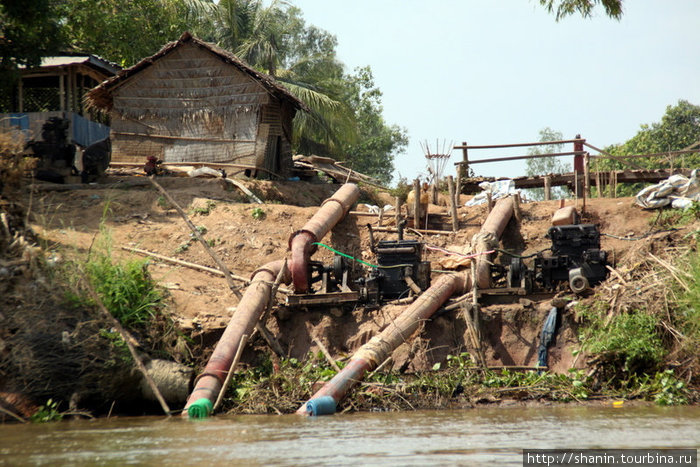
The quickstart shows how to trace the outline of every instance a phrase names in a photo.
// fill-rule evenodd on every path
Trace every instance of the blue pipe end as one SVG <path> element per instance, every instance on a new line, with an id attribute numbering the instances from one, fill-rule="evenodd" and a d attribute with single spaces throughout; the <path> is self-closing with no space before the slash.
<path id="1" fill-rule="evenodd" d="M 321 397 L 309 400 L 306 404 L 306 411 L 308 415 L 315 416 L 335 414 L 337 405 L 332 396 L 323 396 Z"/>
<path id="2" fill-rule="evenodd" d="M 200 398 L 189 406 L 188 411 L 189 418 L 206 418 L 210 415 L 213 410 L 213 405 L 211 401 L 207 398 Z"/>

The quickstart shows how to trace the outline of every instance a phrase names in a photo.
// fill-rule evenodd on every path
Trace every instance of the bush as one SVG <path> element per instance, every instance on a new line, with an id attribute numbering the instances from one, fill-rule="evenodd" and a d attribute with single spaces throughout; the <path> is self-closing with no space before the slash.
<path id="1" fill-rule="evenodd" d="M 81 305 L 94 306 L 93 301 L 88 294 L 81 291 L 81 287 L 77 286 L 84 276 L 95 290 L 108 311 L 126 327 L 142 326 L 151 321 L 156 315 L 164 297 L 147 271 L 148 260 L 134 259 L 122 262 L 116 260 L 113 256 L 111 249 L 111 237 L 109 232 L 103 225 L 94 248 L 83 267 L 77 263 L 69 263 L 66 273 L 67 279 L 74 284 L 73 291 L 69 298 Z"/>
<path id="2" fill-rule="evenodd" d="M 619 364 L 625 372 L 634 372 L 640 370 L 654 369 L 660 364 L 666 352 L 656 329 L 656 318 L 651 315 L 637 311 L 613 316 L 608 322 L 606 306 L 603 302 L 596 302 L 593 307 L 583 307 L 577 311 L 586 319 L 580 337 L 583 349 L 593 355 L 602 354 L 609 364 Z"/>
<path id="3" fill-rule="evenodd" d="M 100 255 L 87 263 L 86 268 L 88 279 L 99 295 L 105 306 L 113 316 L 126 326 L 132 326 L 145 324 L 153 318 L 162 299 L 162 294 L 157 290 L 153 281 L 147 271 L 147 260 L 133 260 L 123 263 L 115 263 L 110 256 Z"/>

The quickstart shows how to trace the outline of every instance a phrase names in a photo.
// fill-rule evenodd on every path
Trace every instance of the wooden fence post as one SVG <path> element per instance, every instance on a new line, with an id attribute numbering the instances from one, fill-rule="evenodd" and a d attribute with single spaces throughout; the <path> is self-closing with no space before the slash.
<path id="1" fill-rule="evenodd" d="M 521 222 L 522 218 L 522 215 L 520 207 L 520 194 L 515 192 L 512 196 L 513 208 L 514 215 L 516 219 L 516 221 Z"/>
<path id="2" fill-rule="evenodd" d="M 413 183 L 414 197 L 414 228 L 418 229 L 422 227 L 420 225 L 421 213 L 420 200 L 421 192 L 420 179 L 416 178 Z"/>
<path id="3" fill-rule="evenodd" d="M 455 196 L 455 190 L 453 177 L 451 175 L 447 177 L 448 186 L 450 201 L 450 209 L 452 220 L 452 228 L 453 232 L 457 232 L 458 228 L 458 223 L 457 206 Z"/>
<path id="4" fill-rule="evenodd" d="M 398 228 L 400 220 L 401 220 L 401 211 L 402 205 L 401 198 L 397 196 L 396 198 L 395 196 L 395 219 L 396 227 Z"/>

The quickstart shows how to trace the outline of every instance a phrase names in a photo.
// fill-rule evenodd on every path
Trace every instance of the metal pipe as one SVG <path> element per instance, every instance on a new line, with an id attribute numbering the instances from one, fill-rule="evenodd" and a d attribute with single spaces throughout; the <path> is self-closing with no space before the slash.
<path id="1" fill-rule="evenodd" d="M 309 259 L 316 249 L 313 243 L 320 241 L 347 213 L 359 197 L 359 188 L 354 184 L 348 182 L 322 203 L 321 207 L 316 213 L 301 229 L 290 236 L 289 245 L 291 252 L 291 264 L 292 282 L 297 293 L 308 293 L 310 280 Z"/>
<path id="2" fill-rule="evenodd" d="M 197 377 L 195 387 L 188 399 L 183 411 L 183 416 L 189 415 L 189 408 L 195 404 L 201 408 L 207 405 L 207 400 L 213 405 L 222 387 L 243 335 L 251 335 L 256 324 L 265 310 L 270 299 L 270 291 L 277 276 L 284 266 L 284 259 L 268 263 L 254 272 L 251 279 L 251 283 L 243 295 L 230 321 L 215 348 L 203 372 Z M 212 409 L 211 408 L 191 411 L 199 415 L 190 415 L 192 417 L 207 416 Z M 291 279 L 287 271 L 282 279 L 283 283 L 289 283 Z"/>
<path id="3" fill-rule="evenodd" d="M 513 213 L 513 205 L 511 200 L 507 198 L 503 198 L 498 201 L 486 219 L 479 233 L 475 235 L 472 241 L 475 253 L 482 253 L 498 247 L 499 240 Z M 476 282 L 479 288 L 489 288 L 491 276 L 490 271 L 490 258 L 486 256 L 482 255 L 477 257 L 476 264 Z"/>
<path id="4" fill-rule="evenodd" d="M 348 364 L 318 391 L 312 396 L 311 400 L 326 396 L 332 397 L 337 404 L 356 383 L 362 380 L 365 374 L 374 369 L 391 355 L 394 350 L 416 331 L 421 323 L 431 317 L 449 297 L 456 293 L 462 293 L 471 288 L 471 277 L 465 273 L 446 275 L 442 276 L 397 318 L 390 323 L 381 333 L 374 337 L 356 352 Z M 298 409 L 296 413 L 302 415 L 309 415 L 307 402 Z"/>

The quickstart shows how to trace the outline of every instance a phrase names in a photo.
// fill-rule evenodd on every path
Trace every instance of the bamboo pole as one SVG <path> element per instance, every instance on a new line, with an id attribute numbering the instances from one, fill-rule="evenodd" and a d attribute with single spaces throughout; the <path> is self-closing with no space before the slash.
<path id="1" fill-rule="evenodd" d="M 224 277 L 224 273 L 218 269 L 213 268 L 206 266 L 162 255 L 145 250 L 131 247 L 121 246 L 120 248 L 126 251 L 137 253 L 155 258 L 159 260 L 201 271 L 210 273 L 219 276 Z M 249 280 L 243 277 L 232 274 L 231 277 L 235 280 L 242 282 L 246 285 L 250 284 Z"/>
<path id="2" fill-rule="evenodd" d="M 241 356 L 244 348 L 247 342 L 248 336 L 247 334 L 243 334 L 239 342 L 239 345 L 226 377 L 223 383 L 212 410 L 212 414 L 217 410 L 221 403 L 235 368 L 239 362 Z"/>
<path id="3" fill-rule="evenodd" d="M 265 203 L 261 200 L 247 188 L 244 184 L 237 180 L 229 178 L 224 178 L 225 182 L 229 183 L 233 185 L 239 189 L 248 196 L 249 200 L 255 203 L 259 204 L 263 204 Z"/>
<path id="4" fill-rule="evenodd" d="M 340 372 L 341 370 L 334 359 L 333 359 L 325 345 L 314 335 L 313 340 L 319 347 L 321 351 L 326 359 L 336 372 Z"/>
<path id="5" fill-rule="evenodd" d="M 583 201 L 582 208 L 582 212 L 585 213 L 586 209 L 586 204 L 587 200 L 590 196 L 589 170 L 588 166 L 589 162 L 588 152 L 584 156 L 584 178 L 582 186 L 582 195 Z"/>
<path id="6" fill-rule="evenodd" d="M 570 152 L 550 153 L 534 155 L 524 155 L 508 157 L 504 157 L 483 159 L 473 160 L 469 161 L 469 164 L 473 164 L 488 163 L 531 159 L 541 158 L 558 157 L 572 155 L 582 155 L 584 151 L 568 151 Z M 463 162 L 455 162 L 454 164 L 458 166 L 463 164 Z"/>
<path id="7" fill-rule="evenodd" d="M 464 141 L 461 146 L 454 146 L 453 149 L 460 149 L 464 150 L 469 149 L 498 149 L 502 148 L 525 147 L 530 146 L 553 145 L 557 145 L 581 142 L 585 142 L 584 138 L 575 139 L 554 141 L 519 143 L 515 143 L 495 145 L 468 145 Z"/>
<path id="8" fill-rule="evenodd" d="M 285 277 L 288 273 L 287 266 L 287 260 L 285 257 L 284 262 L 277 275 L 275 281 L 271 286 L 269 298 L 266 309 L 257 323 L 255 328 L 261 335 L 268 345 L 280 358 L 284 358 L 284 351 L 280 343 L 266 326 L 266 322 L 272 308 L 273 302 L 280 285 Z"/>
<path id="9" fill-rule="evenodd" d="M 420 229 L 410 228 L 405 231 L 409 231 L 416 232 L 421 234 L 438 235 L 450 235 L 454 233 L 451 231 L 442 230 L 424 229 Z M 379 232 L 397 233 L 398 229 L 390 227 L 374 227 L 373 230 Z"/>
<path id="10" fill-rule="evenodd" d="M 455 189 L 453 176 L 449 175 L 447 178 L 449 194 L 450 202 L 450 210 L 452 221 L 452 228 L 453 232 L 457 232 L 459 228 L 458 218 L 457 211 L 457 204 L 455 194 Z"/>
<path id="11" fill-rule="evenodd" d="M 157 386 L 149 374 L 135 348 L 132 342 L 133 337 L 123 328 L 121 324 L 107 309 L 88 279 L 83 272 L 83 280 L 89 294 L 95 302 L 105 318 L 112 323 L 112 325 L 117 331 L 126 345 L 138 369 L 143 374 L 144 378 L 154 394 L 165 414 L 169 417 L 171 416 L 171 411 L 168 405 Z"/>
<path id="12" fill-rule="evenodd" d="M 590 160 L 590 156 L 588 152 L 584 156 L 584 186 L 585 196 L 589 198 L 591 197 L 590 174 L 590 166 L 589 168 Z"/>
<path id="13" fill-rule="evenodd" d="M 421 210 L 420 201 L 421 192 L 420 181 L 417 177 L 413 182 L 414 200 L 414 228 L 420 229 Z"/>
<path id="14" fill-rule="evenodd" d="M 515 193 L 512 197 L 513 206 L 513 210 L 516 221 L 521 222 L 522 220 L 522 214 L 520 206 L 520 195 L 519 193 Z"/>
<path id="15" fill-rule="evenodd" d="M 229 270 L 223 262 L 206 241 L 184 211 L 165 189 L 163 189 L 154 179 L 152 175 L 149 180 L 166 199 L 174 206 L 194 235 L 202 245 L 215 262 L 221 271 L 223 273 L 229 287 L 236 297 L 240 300 L 242 295 L 233 282 L 233 279 Z"/>
<path id="16" fill-rule="evenodd" d="M 588 147 L 596 151 L 601 154 L 602 154 L 623 164 L 626 164 L 640 170 L 644 170 L 644 168 L 634 163 L 617 156 L 615 156 L 586 142 L 582 143 Z"/>
<path id="17" fill-rule="evenodd" d="M 396 198 L 395 196 L 395 224 L 398 228 L 401 218 L 401 206 L 402 208 L 401 198 L 397 196 Z"/>

